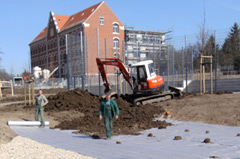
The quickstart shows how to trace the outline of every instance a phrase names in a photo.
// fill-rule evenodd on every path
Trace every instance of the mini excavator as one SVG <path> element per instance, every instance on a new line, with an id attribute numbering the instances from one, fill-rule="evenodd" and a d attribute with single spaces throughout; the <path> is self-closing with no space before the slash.
<path id="1" fill-rule="evenodd" d="M 133 92 L 134 93 L 130 95 L 130 101 L 133 105 L 146 104 L 150 104 L 159 102 L 171 99 L 175 96 L 179 96 L 181 95 L 181 91 L 176 88 L 169 86 L 168 91 L 165 91 L 165 87 L 163 79 L 160 75 L 156 75 L 153 62 L 154 61 L 150 60 L 143 61 L 129 65 L 127 68 L 119 58 L 96 58 L 97 65 L 104 83 L 105 89 L 105 93 L 111 91 L 111 87 L 107 76 L 106 71 L 104 66 L 107 65 L 117 67 L 131 88 Z"/>

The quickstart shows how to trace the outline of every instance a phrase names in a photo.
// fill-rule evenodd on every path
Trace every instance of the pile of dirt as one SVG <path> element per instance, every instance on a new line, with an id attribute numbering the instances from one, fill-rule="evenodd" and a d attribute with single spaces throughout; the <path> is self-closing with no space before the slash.
<path id="1" fill-rule="evenodd" d="M 100 102 L 100 98 L 97 96 L 90 93 L 82 90 L 78 88 L 77 89 L 69 91 L 63 92 L 57 93 L 59 94 L 49 96 L 48 99 L 49 102 L 45 109 L 46 112 L 57 111 L 66 111 L 73 110 L 85 113 L 86 109 L 88 109 L 88 107 L 97 106 L 99 106 Z"/>
<path id="2" fill-rule="evenodd" d="M 54 128 L 77 130 L 80 130 L 77 132 L 89 135 L 98 135 L 102 137 L 105 136 L 105 131 L 103 121 L 100 121 L 98 113 L 99 109 L 100 101 L 100 97 L 89 93 L 80 89 L 76 89 L 71 91 L 65 92 L 61 92 L 54 96 L 48 96 L 49 104 L 45 107 L 45 111 L 50 114 L 54 112 L 69 111 L 73 110 L 76 112 L 83 113 L 84 115 L 80 117 L 72 119 L 61 119 L 59 124 Z M 171 125 L 171 124 L 164 121 L 153 121 L 153 118 L 156 117 L 165 112 L 161 106 L 147 105 L 141 105 L 133 107 L 130 103 L 124 100 L 124 96 L 120 96 L 115 99 L 118 105 L 120 113 L 118 120 L 114 120 L 113 135 L 128 134 L 139 134 L 139 130 L 140 131 L 156 127 L 165 127 Z"/>

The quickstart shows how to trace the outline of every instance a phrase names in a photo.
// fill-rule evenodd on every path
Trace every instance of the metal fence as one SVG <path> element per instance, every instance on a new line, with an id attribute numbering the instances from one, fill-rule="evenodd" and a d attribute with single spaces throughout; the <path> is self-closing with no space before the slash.
<path id="1" fill-rule="evenodd" d="M 153 60 L 156 73 L 163 77 L 166 87 L 171 86 L 178 87 L 187 92 L 192 92 L 192 90 L 187 88 L 191 86 L 190 84 L 200 79 L 200 62 L 199 55 L 202 54 L 208 56 L 213 56 L 214 92 L 218 91 L 218 79 L 240 79 L 240 70 L 236 66 L 236 59 L 233 58 L 231 52 L 226 53 L 224 50 L 225 45 L 230 29 L 225 29 L 223 30 L 209 31 L 207 37 L 203 43 L 196 35 L 188 35 L 176 37 L 172 35 L 167 39 L 164 42 L 160 40 L 156 40 L 147 46 L 138 42 L 134 43 L 135 47 L 132 47 L 133 56 L 137 61 L 146 60 Z M 129 56 L 130 52 L 128 48 L 128 43 L 124 41 L 118 41 L 117 44 L 111 40 L 99 36 L 99 32 L 96 27 L 96 32 L 94 32 L 92 37 L 83 37 L 82 33 L 80 33 L 80 37 L 74 39 L 70 35 L 66 37 L 67 41 L 66 53 L 67 55 L 67 65 L 64 66 L 64 71 L 67 76 L 65 79 L 52 79 L 40 87 L 44 88 L 53 88 L 57 87 L 64 88 L 68 87 L 69 89 L 80 88 L 87 90 L 93 94 L 102 95 L 104 89 L 102 80 L 99 73 L 91 73 L 95 67 L 97 67 L 95 60 L 90 60 L 92 56 L 99 57 L 117 56 L 119 53 L 122 61 L 123 60 L 126 65 L 129 63 Z M 121 75 L 117 74 L 113 67 L 106 67 L 106 68 L 111 86 L 113 91 L 120 93 L 131 93 L 131 89 Z M 206 72 L 206 80 L 210 79 L 210 68 L 209 61 L 204 61 Z M 239 47 L 239 43 L 232 47 Z M 116 45 L 119 47 L 108 47 Z M 35 84 L 36 87 L 41 85 Z M 151 49 L 147 49 L 150 47 L 151 45 Z M 239 48 L 238 53 L 240 52 Z M 42 83 L 37 81 L 35 82 Z"/>

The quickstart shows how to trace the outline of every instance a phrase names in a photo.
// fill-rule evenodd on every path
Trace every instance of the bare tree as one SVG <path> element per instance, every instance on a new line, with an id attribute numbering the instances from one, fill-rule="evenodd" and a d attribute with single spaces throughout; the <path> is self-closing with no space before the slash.
<path id="1" fill-rule="evenodd" d="M 8 80 L 12 79 L 13 76 L 6 72 L 5 69 L 0 69 L 0 80 Z"/>
<path id="2" fill-rule="evenodd" d="M 205 0 L 203 0 L 203 8 L 204 6 L 203 13 L 203 20 L 198 26 L 199 31 L 197 35 L 197 45 L 200 53 L 204 55 L 208 55 L 208 53 L 206 51 L 206 46 L 205 48 L 208 38 L 209 40 L 209 31 L 206 26 L 206 20 L 205 5 Z"/>
<path id="3" fill-rule="evenodd" d="M 23 64 L 23 72 L 31 72 L 30 65 L 28 62 L 25 62 L 24 66 Z"/>

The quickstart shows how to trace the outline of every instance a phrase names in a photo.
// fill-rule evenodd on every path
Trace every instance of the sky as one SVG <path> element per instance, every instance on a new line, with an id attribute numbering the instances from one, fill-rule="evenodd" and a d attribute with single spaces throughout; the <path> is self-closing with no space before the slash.
<path id="1" fill-rule="evenodd" d="M 236 21 L 240 26 L 240 0 L 204 0 L 179 0 L 105 0 L 105 1 L 122 22 L 125 26 L 134 26 L 135 29 L 159 31 L 164 31 L 171 30 L 174 38 L 177 39 L 185 35 L 194 36 L 198 33 L 199 25 L 203 20 L 204 7 L 205 5 L 206 27 L 210 30 L 230 30 L 230 28 Z M 0 0 L 0 51 L 4 52 L 0 55 L 1 59 L 0 68 L 5 69 L 8 73 L 21 74 L 28 65 L 30 58 L 30 52 L 29 43 L 41 32 L 43 28 L 47 26 L 50 11 L 52 11 L 58 15 L 71 15 L 100 2 L 100 0 L 37 0 Z"/>

